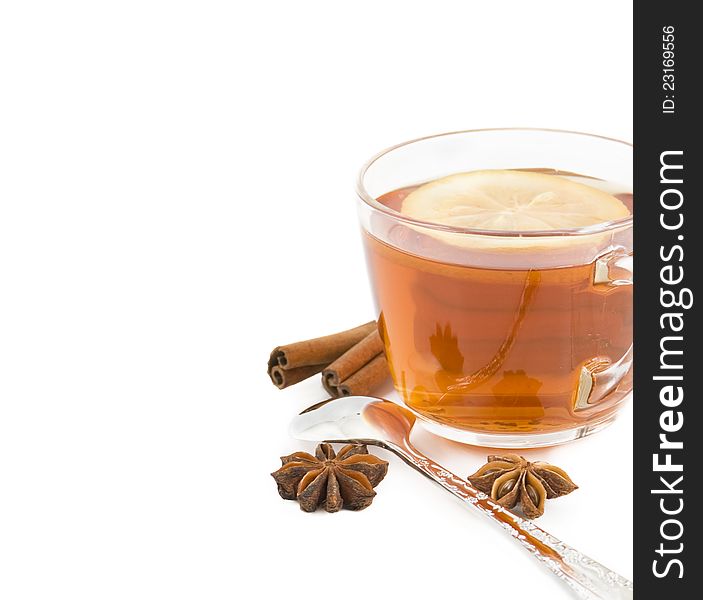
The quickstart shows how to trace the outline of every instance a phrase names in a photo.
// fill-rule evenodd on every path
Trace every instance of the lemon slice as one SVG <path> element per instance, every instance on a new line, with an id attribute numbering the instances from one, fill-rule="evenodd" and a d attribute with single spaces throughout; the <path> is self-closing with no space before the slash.
<path id="1" fill-rule="evenodd" d="M 560 230 L 582 228 L 630 216 L 629 210 L 619 199 L 606 192 L 584 184 L 557 176 L 538 173 L 506 170 L 484 170 L 451 175 L 420 186 L 406 197 L 402 204 L 401 213 L 414 219 L 453 227 L 516 233 L 515 237 L 496 237 L 490 242 L 475 235 L 458 234 L 434 230 L 426 230 L 430 235 L 456 245 L 467 246 L 501 245 L 506 247 L 545 245 L 551 242 L 533 237 L 520 238 L 520 232 Z M 553 237 L 551 243 L 565 244 L 569 241 L 563 237 L 558 241 Z"/>

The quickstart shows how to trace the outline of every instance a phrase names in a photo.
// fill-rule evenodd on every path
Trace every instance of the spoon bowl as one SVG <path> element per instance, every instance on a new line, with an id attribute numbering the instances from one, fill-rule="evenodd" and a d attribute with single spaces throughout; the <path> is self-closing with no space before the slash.
<path id="1" fill-rule="evenodd" d="M 291 423 L 289 430 L 292 437 L 307 441 L 348 442 L 352 441 L 386 447 L 400 445 L 408 439 L 416 419 L 410 411 L 388 400 L 367 396 L 349 396 L 341 398 L 326 400 L 310 407 L 295 417 Z"/>

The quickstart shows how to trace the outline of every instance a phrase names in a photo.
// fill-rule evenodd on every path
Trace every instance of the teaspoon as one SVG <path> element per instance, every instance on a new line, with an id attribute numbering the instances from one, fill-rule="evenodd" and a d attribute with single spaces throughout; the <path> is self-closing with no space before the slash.
<path id="1" fill-rule="evenodd" d="M 366 396 L 348 396 L 319 403 L 308 408 L 292 420 L 290 427 L 291 436 L 302 440 L 341 443 L 361 443 L 379 446 L 396 454 L 408 464 L 466 503 L 497 523 L 554 574 L 570 587 L 577 597 L 590 600 L 597 599 L 629 600 L 633 598 L 633 586 L 630 581 L 569 546 L 529 521 L 502 507 L 469 483 L 431 460 L 415 448 L 410 441 L 410 433 L 417 419 L 410 411 L 390 401 Z"/>

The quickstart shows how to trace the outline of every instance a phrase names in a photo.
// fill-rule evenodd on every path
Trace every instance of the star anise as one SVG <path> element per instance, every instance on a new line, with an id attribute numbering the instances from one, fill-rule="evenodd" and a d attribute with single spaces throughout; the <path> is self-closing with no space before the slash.
<path id="1" fill-rule="evenodd" d="M 524 515 L 529 518 L 537 518 L 544 513 L 545 500 L 568 494 L 578 488 L 563 469 L 544 462 L 528 462 L 524 457 L 512 454 L 500 455 L 488 455 L 488 462 L 467 479 L 477 488 L 487 494 L 500 505 L 510 509 L 514 508 L 519 502 Z"/>
<path id="2" fill-rule="evenodd" d="M 370 505 L 376 493 L 373 489 L 386 475 L 388 462 L 368 453 L 366 445 L 349 444 L 344 446 L 337 455 L 329 443 L 321 443 L 317 448 L 314 456 L 306 452 L 297 452 L 281 458 L 282 466 L 272 474 L 278 485 L 279 494 L 285 499 L 297 499 L 303 511 L 312 512 L 322 505 L 327 512 L 336 512 L 343 508 L 351 510 L 361 510 Z"/>

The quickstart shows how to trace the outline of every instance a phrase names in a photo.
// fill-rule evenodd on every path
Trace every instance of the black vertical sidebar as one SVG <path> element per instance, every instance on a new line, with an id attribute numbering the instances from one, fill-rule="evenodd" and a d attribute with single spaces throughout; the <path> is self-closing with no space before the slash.
<path id="1" fill-rule="evenodd" d="M 634 2 L 634 113 L 635 281 L 634 496 L 634 568 L 635 598 L 669 598 L 673 600 L 702 598 L 703 569 L 696 558 L 702 551 L 698 524 L 703 517 L 699 499 L 693 494 L 701 469 L 699 405 L 703 402 L 696 375 L 703 372 L 703 349 L 696 303 L 703 303 L 698 280 L 703 267 L 703 226 L 696 219 L 696 205 L 702 202 L 703 163 L 700 150 L 701 129 L 698 111 L 702 109 L 699 62 L 703 31 L 693 12 L 697 4 L 674 0 L 669 2 Z"/>

